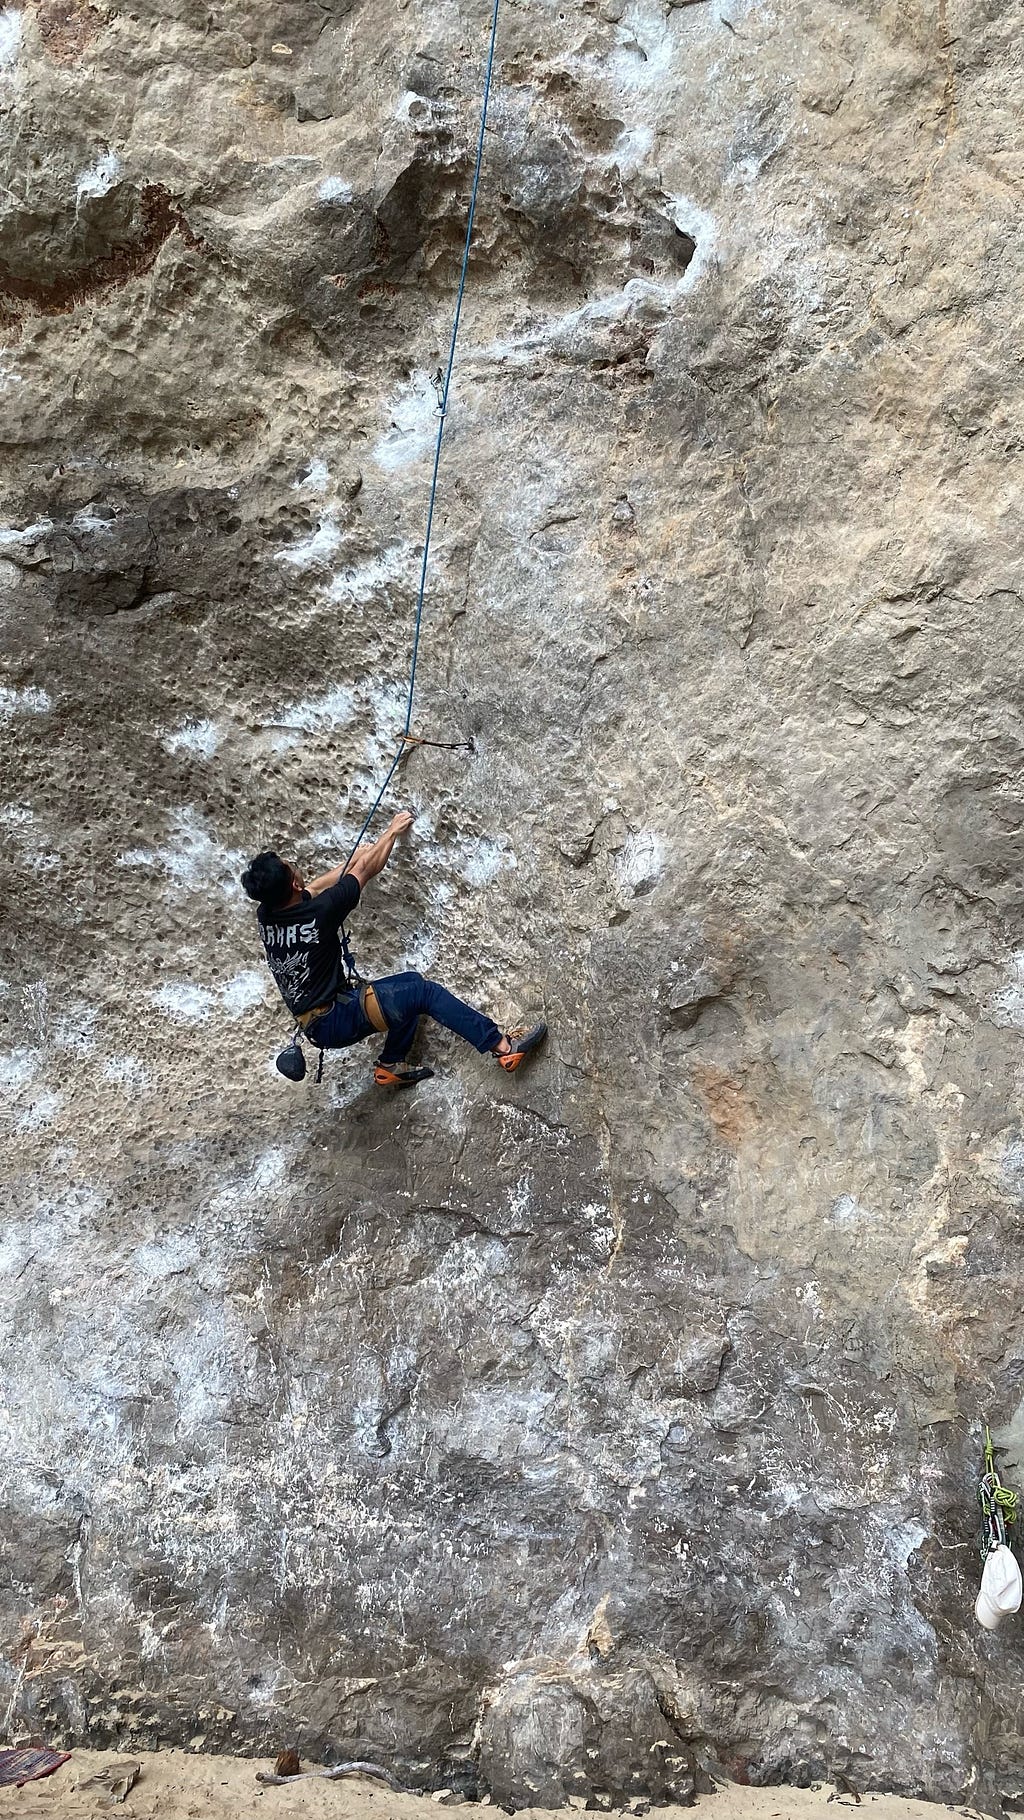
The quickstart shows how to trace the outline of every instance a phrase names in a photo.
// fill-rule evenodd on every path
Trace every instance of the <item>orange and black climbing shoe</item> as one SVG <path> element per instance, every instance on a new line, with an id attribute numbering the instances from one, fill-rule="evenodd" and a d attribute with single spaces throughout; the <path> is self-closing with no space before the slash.
<path id="1" fill-rule="evenodd" d="M 514 1073 L 526 1058 L 543 1043 L 548 1033 L 548 1026 L 542 1021 L 527 1032 L 509 1032 L 508 1036 L 511 1047 L 507 1053 L 495 1056 L 500 1066 L 507 1073 Z"/>
<path id="2" fill-rule="evenodd" d="M 430 1068 L 407 1069 L 378 1064 L 374 1067 L 374 1080 L 376 1085 L 393 1088 L 402 1088 L 411 1087 L 434 1076 L 434 1071 Z"/>

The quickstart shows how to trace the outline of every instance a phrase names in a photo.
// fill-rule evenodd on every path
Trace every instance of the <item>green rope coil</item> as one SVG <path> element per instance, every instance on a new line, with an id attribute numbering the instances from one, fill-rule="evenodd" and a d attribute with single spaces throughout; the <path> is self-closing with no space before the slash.
<path id="1" fill-rule="evenodd" d="M 978 1543 L 983 1560 L 992 1548 L 1007 1541 L 1006 1531 L 1018 1522 L 1020 1514 L 1020 1494 L 1015 1490 L 1002 1484 L 995 1466 L 994 1449 L 990 1431 L 986 1424 L 984 1432 L 983 1474 L 978 1484 L 977 1495 L 983 1518 L 983 1524 Z"/>

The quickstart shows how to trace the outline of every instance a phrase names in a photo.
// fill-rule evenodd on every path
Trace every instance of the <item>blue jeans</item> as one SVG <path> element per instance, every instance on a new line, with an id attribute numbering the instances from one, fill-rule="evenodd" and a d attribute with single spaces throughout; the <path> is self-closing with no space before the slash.
<path id="1" fill-rule="evenodd" d="M 358 994 L 354 992 L 343 992 L 326 1014 L 309 1025 L 305 1034 L 319 1047 L 332 1049 L 348 1047 L 373 1034 L 373 1027 L 361 1008 Z"/>
<path id="2" fill-rule="evenodd" d="M 378 1061 L 390 1067 L 404 1060 L 413 1044 L 420 1015 L 426 1015 L 463 1038 L 481 1053 L 491 1052 L 501 1040 L 503 1032 L 490 1019 L 417 971 L 407 971 L 374 982 L 377 999 L 389 1027 Z M 373 1034 L 373 1027 L 364 1014 L 355 994 L 343 994 L 327 1014 L 309 1027 L 308 1036 L 319 1046 L 327 1048 L 347 1047 Z"/>

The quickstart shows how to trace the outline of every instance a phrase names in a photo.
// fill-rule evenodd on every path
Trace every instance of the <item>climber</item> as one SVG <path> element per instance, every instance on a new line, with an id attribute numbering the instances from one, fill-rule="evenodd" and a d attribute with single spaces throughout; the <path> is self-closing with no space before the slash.
<path id="1" fill-rule="evenodd" d="M 343 925 L 366 885 L 384 869 L 399 838 L 412 827 L 412 814 L 400 812 L 377 841 L 357 848 L 350 860 L 306 884 L 300 871 L 272 851 L 257 854 L 241 877 L 242 888 L 258 904 L 257 921 L 268 964 L 283 998 L 304 1034 L 320 1049 L 346 1048 L 379 1032 L 386 1037 L 373 1073 L 377 1085 L 406 1088 L 432 1076 L 431 1068 L 406 1069 L 401 1066 L 413 1043 L 420 1015 L 427 1015 L 465 1039 L 481 1053 L 493 1053 L 504 1072 L 513 1073 L 543 1041 L 548 1031 L 543 1021 L 527 1032 L 504 1034 L 494 1022 L 418 972 L 410 970 L 371 982 L 349 984 Z M 300 1049 L 295 1045 L 277 1059 L 280 1070 L 296 1080 L 306 1072 Z"/>

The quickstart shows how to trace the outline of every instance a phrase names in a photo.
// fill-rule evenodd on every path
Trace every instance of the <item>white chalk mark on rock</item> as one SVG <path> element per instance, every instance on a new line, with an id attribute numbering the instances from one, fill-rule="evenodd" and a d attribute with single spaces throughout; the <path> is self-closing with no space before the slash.
<path id="1" fill-rule="evenodd" d="M 265 977 L 258 969 L 247 969 L 214 987 L 191 982 L 167 982 L 151 994 L 151 1002 L 173 1022 L 192 1023 L 206 1021 L 216 1009 L 221 1017 L 233 1022 L 263 1003 L 265 992 Z"/>
<path id="2" fill-rule="evenodd" d="M 0 1088 L 15 1089 L 28 1085 L 39 1073 L 40 1061 L 37 1052 L 27 1047 L 20 1048 L 0 1054 Z"/>
<path id="3" fill-rule="evenodd" d="M 438 400 L 432 379 L 425 370 L 416 370 L 400 389 L 390 404 L 390 426 L 373 448 L 373 459 L 381 469 L 392 472 L 422 459 L 433 445 L 436 435 L 438 419 Z"/>
<path id="4" fill-rule="evenodd" d="M 1024 1030 L 1024 948 L 1011 954 L 1008 963 L 1009 978 L 1006 984 L 995 991 L 988 1000 L 988 1010 L 991 1021 L 998 1026 Z"/>
<path id="5" fill-rule="evenodd" d="M 108 151 L 99 157 L 93 165 L 79 175 L 76 184 L 76 196 L 79 204 L 85 199 L 99 198 L 108 193 L 116 184 L 123 172 L 122 162 L 115 152 Z"/>
<path id="6" fill-rule="evenodd" d="M 198 811 L 190 808 L 174 811 L 171 817 L 171 840 L 165 848 L 137 848 L 128 850 L 117 856 L 116 865 L 127 869 L 152 868 L 165 872 L 176 884 L 187 890 L 205 890 L 217 884 L 226 892 L 235 890 L 236 877 L 243 860 L 242 853 L 221 846 L 201 821 Z"/>
<path id="7" fill-rule="evenodd" d="M 327 590 L 327 600 L 334 604 L 366 604 L 393 582 L 402 581 L 412 585 L 416 578 L 416 553 L 411 545 L 404 543 L 385 549 L 380 555 L 355 564 L 338 572 L 332 579 Z"/>
<path id="8" fill-rule="evenodd" d="M 237 1019 L 264 1002 L 266 978 L 263 972 L 257 969 L 247 969 L 237 974 L 218 989 L 218 996 L 223 1013 L 229 1020 Z"/>
<path id="9" fill-rule="evenodd" d="M 208 761 L 212 758 L 221 743 L 223 735 L 211 719 L 188 720 L 162 738 L 162 743 L 168 754 L 188 753 Z"/>
<path id="10" fill-rule="evenodd" d="M 305 470 L 292 484 L 292 491 L 307 492 L 319 495 L 326 493 L 330 479 L 329 470 L 325 461 L 319 458 L 310 460 Z"/>
<path id="11" fill-rule="evenodd" d="M 154 1005 L 174 1022 L 204 1022 L 211 1014 L 216 1004 L 215 994 L 203 986 L 189 982 L 170 982 L 160 987 L 150 996 Z"/>
<path id="12" fill-rule="evenodd" d="M 333 206 L 345 205 L 353 200 L 354 193 L 352 185 L 338 175 L 329 175 L 322 180 L 317 189 L 317 198 L 322 203 Z"/>
<path id="13" fill-rule="evenodd" d="M 20 9 L 9 7 L 0 11 L 0 72 L 11 70 L 19 61 L 22 39 L 22 14 Z"/>
<path id="14" fill-rule="evenodd" d="M 60 1111 L 64 1102 L 63 1095 L 53 1090 L 42 1090 L 18 1118 L 16 1125 L 16 1131 L 23 1134 L 37 1131 L 51 1124 Z"/>
<path id="15" fill-rule="evenodd" d="M 41 688 L 29 685 L 22 688 L 0 686 L 0 718 L 9 718 L 21 713 L 40 714 L 49 712 L 52 707 L 52 700 L 47 691 Z"/>
<path id="16" fill-rule="evenodd" d="M 614 861 L 614 877 L 620 893 L 629 898 L 645 895 L 653 889 L 661 876 L 664 864 L 663 845 L 658 835 L 649 830 L 641 830 L 628 835 L 624 844 Z"/>
<path id="17" fill-rule="evenodd" d="M 101 1064 L 101 1077 L 111 1084 L 120 1086 L 127 1092 L 143 1091 L 149 1086 L 151 1076 L 139 1058 L 128 1055 L 110 1055 Z"/>
<path id="18" fill-rule="evenodd" d="M 316 530 L 307 537 L 285 547 L 274 553 L 273 559 L 289 567 L 302 571 L 324 566 L 341 545 L 342 537 L 337 525 L 328 517 L 323 517 L 319 522 Z"/>
<path id="19" fill-rule="evenodd" d="M 350 724 L 357 712 L 352 691 L 347 686 L 337 685 L 322 693 L 282 707 L 275 718 L 275 726 L 284 733 L 296 735 L 304 732 L 324 734 Z"/>

